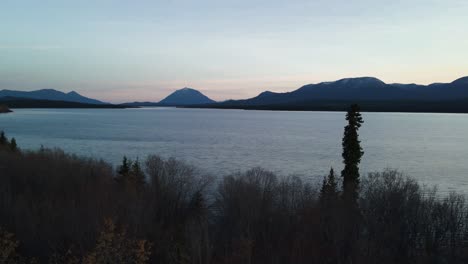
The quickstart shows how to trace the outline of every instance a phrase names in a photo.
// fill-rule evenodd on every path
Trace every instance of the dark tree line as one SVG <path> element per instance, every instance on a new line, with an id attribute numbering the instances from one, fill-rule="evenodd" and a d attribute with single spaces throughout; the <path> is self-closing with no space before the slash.
<path id="1" fill-rule="evenodd" d="M 0 263 L 185 263 L 189 264 L 216 263 L 274 263 L 336 263 L 468 263 L 468 209 L 463 196 L 452 193 L 444 198 L 434 190 L 421 187 L 416 181 L 390 169 L 360 178 L 358 166 L 363 153 L 357 134 L 363 120 L 356 105 L 348 111 L 343 143 L 343 160 L 345 165 L 340 178 L 332 168 L 321 185 L 317 186 L 298 177 L 280 177 L 264 169 L 256 168 L 219 178 L 215 181 L 195 168 L 180 161 L 151 156 L 142 161 L 124 158 L 121 165 L 115 169 L 104 161 L 70 155 L 60 150 L 42 148 L 37 151 L 19 150 L 4 134 L 0 134 Z"/>
<path id="2" fill-rule="evenodd" d="M 0 148 L 14 152 L 18 151 L 17 150 L 17 145 L 16 140 L 15 138 L 11 138 L 9 141 L 4 132 L 5 131 L 0 131 Z"/>

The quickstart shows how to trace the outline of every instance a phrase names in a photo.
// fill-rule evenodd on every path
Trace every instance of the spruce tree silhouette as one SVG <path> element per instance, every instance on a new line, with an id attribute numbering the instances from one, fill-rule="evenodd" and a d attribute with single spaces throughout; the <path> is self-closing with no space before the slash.
<path id="1" fill-rule="evenodd" d="M 341 173 L 343 179 L 342 206 L 342 217 L 343 243 L 340 249 L 341 253 L 341 259 L 340 263 L 357 263 L 357 241 L 359 238 L 361 214 L 358 204 L 359 181 L 359 164 L 364 153 L 359 140 L 358 131 L 363 121 L 358 104 L 352 104 L 346 115 L 347 124 L 344 129 L 344 133 L 342 141 L 343 151 L 342 153 L 344 168 Z"/>
<path id="2" fill-rule="evenodd" d="M 139 161 L 138 158 L 131 164 L 130 175 L 130 176 L 132 183 L 137 190 L 140 191 L 144 186 L 146 182 L 145 179 L 145 175 L 142 169 Z"/>
<path id="3" fill-rule="evenodd" d="M 342 141 L 343 152 L 342 153 L 344 168 L 341 173 L 343 180 L 343 197 L 350 202 L 357 203 L 359 183 L 359 164 L 364 153 L 359 140 L 358 131 L 363 122 L 363 121 L 358 104 L 353 104 L 348 111 L 346 117 L 348 123 L 344 130 L 344 135 Z"/>
<path id="4" fill-rule="evenodd" d="M 15 138 L 12 138 L 9 145 L 10 146 L 10 150 L 14 152 L 17 151 L 17 144 Z"/>
<path id="5" fill-rule="evenodd" d="M 330 203 L 337 199 L 338 193 L 338 186 L 335 178 L 335 174 L 333 168 L 331 168 L 328 176 L 324 177 L 321 189 L 319 195 L 319 199 L 321 203 L 322 204 L 326 207 L 329 207 Z"/>
<path id="6" fill-rule="evenodd" d="M 5 145 L 9 142 L 8 141 L 5 135 L 4 131 L 0 131 L 0 145 Z"/>
<path id="7" fill-rule="evenodd" d="M 129 162 L 126 156 L 124 156 L 122 161 L 122 165 L 119 166 L 118 171 L 118 179 L 120 182 L 123 178 L 127 177 L 130 171 L 130 166 L 131 162 Z"/>
<path id="8" fill-rule="evenodd" d="M 320 218 L 320 253 L 320 257 L 327 260 L 322 263 L 337 263 L 339 257 L 335 254 L 338 240 L 338 222 L 339 224 L 338 206 L 340 201 L 339 196 L 338 184 L 337 184 L 334 170 L 331 168 L 328 176 L 324 177 L 322 186 L 319 194 Z"/>

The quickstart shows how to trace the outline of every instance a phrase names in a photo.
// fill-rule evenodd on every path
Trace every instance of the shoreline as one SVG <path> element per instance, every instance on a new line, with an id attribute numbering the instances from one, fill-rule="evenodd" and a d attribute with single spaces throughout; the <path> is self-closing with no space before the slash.
<path id="1" fill-rule="evenodd" d="M 4 114 L 14 112 L 9 108 L 7 107 L 9 106 L 4 105 L 0 105 L 0 114 Z"/>
<path id="2" fill-rule="evenodd" d="M 351 104 L 355 103 L 359 105 L 362 112 L 391 113 L 445 113 L 468 114 L 468 100 L 462 100 L 436 102 L 430 101 L 358 101 L 354 102 L 350 101 L 323 101 L 309 102 L 294 104 L 285 104 L 253 105 L 231 104 L 214 104 L 202 105 L 180 106 L 177 108 L 219 109 L 223 109 L 227 110 L 231 109 L 244 110 L 280 111 L 309 112 L 346 112 Z"/>

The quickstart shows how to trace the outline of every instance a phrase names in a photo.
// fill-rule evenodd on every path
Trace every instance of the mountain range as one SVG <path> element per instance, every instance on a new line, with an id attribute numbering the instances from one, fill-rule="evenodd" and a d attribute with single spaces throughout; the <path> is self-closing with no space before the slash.
<path id="1" fill-rule="evenodd" d="M 74 91 L 66 93 L 52 89 L 44 89 L 32 91 L 19 91 L 9 90 L 3 89 L 5 90 L 0 90 L 0 99 L 3 98 L 27 99 L 40 100 L 61 101 L 64 102 L 73 102 L 87 104 L 97 104 L 95 105 L 106 104 L 104 102 L 86 97 L 83 96 Z"/>
<path id="2" fill-rule="evenodd" d="M 371 77 L 360 77 L 341 79 L 336 81 L 305 85 L 294 91 L 283 93 L 276 93 L 268 91 L 264 92 L 253 98 L 242 100 L 230 100 L 217 105 L 257 106 L 274 105 L 286 105 L 303 104 L 308 102 L 327 101 L 400 101 L 405 100 L 426 102 L 433 101 L 468 99 L 468 77 L 464 77 L 456 80 L 450 83 L 437 83 L 428 85 L 406 84 L 387 84 L 377 78 Z"/>
<path id="3" fill-rule="evenodd" d="M 195 107 L 229 109 L 285 110 L 312 111 L 346 111 L 350 104 L 357 103 L 361 106 L 361 111 L 376 112 L 436 112 L 459 113 L 468 113 L 468 77 L 464 77 L 449 83 L 436 83 L 428 85 L 408 84 L 387 84 L 375 77 L 343 78 L 336 81 L 305 85 L 291 92 L 281 93 L 266 91 L 253 98 L 241 100 L 230 100 L 219 103 L 201 105 Z"/>
<path id="4" fill-rule="evenodd" d="M 99 105 L 107 107 L 172 106 L 206 108 L 227 108 L 281 110 L 344 110 L 352 103 L 359 103 L 364 111 L 391 111 L 414 112 L 463 112 L 468 113 L 468 76 L 449 83 L 436 83 L 428 85 L 410 84 L 388 84 L 376 78 L 372 77 L 344 78 L 336 81 L 305 85 L 294 91 L 283 93 L 278 93 L 266 91 L 252 98 L 240 100 L 229 100 L 222 102 L 216 102 L 195 89 L 185 88 L 177 90 L 159 102 L 140 102 L 126 103 L 116 106 L 83 96 L 75 92 L 65 93 L 51 89 L 47 89 L 28 92 L 5 90 L 0 90 L 0 101 L 12 108 L 18 107 L 91 107 Z"/>
<path id="5" fill-rule="evenodd" d="M 194 89 L 185 87 L 185 88 L 177 90 L 159 102 L 136 102 L 117 105 L 108 104 L 101 101 L 83 96 L 74 91 L 66 93 L 52 89 L 46 89 L 30 91 L 0 90 L 0 102 L 14 108 L 44 107 L 59 108 L 65 108 L 69 107 L 78 108 L 84 108 L 97 107 L 101 108 L 116 107 L 120 108 L 127 107 L 154 106 L 181 106 L 198 105 L 216 103 L 216 102 Z"/>

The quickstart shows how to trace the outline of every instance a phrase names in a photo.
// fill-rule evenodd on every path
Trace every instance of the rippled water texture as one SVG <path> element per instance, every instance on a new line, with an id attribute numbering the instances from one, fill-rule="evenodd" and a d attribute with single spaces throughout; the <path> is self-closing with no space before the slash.
<path id="1" fill-rule="evenodd" d="M 99 158 L 117 164 L 123 156 L 142 159 L 149 154 L 158 154 L 165 157 L 172 156 L 186 161 L 216 176 L 260 166 L 284 175 L 298 174 L 311 179 L 319 179 L 333 166 L 337 172 L 341 170 L 341 139 L 345 122 L 345 112 L 291 112 L 158 108 L 134 109 L 17 109 L 11 114 L 0 115 L 0 129 L 15 137 L 20 147 L 28 149 L 36 149 L 43 145 L 49 147 L 58 147 L 73 153 Z M 360 132 L 360 136 L 365 153 L 362 161 L 361 173 L 390 168 L 394 168 L 414 177 L 424 184 L 437 185 L 441 191 L 457 190 L 468 192 L 468 115 L 453 114 L 363 113 L 365 122 Z"/>

